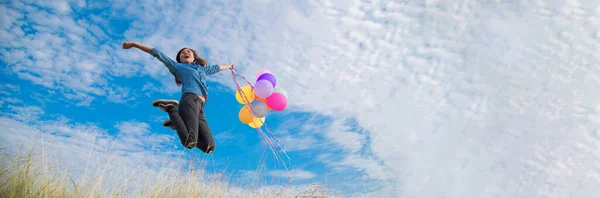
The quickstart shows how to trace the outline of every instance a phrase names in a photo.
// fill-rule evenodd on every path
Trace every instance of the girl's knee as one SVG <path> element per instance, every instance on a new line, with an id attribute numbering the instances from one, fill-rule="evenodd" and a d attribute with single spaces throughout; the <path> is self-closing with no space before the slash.
<path id="1" fill-rule="evenodd" d="M 185 148 L 190 149 L 192 149 L 197 146 L 197 142 L 182 142 L 182 144 Z"/>
<path id="2" fill-rule="evenodd" d="M 212 144 L 207 145 L 209 146 L 203 147 L 204 148 L 199 147 L 199 149 L 208 154 L 212 153 L 216 149 L 216 145 L 214 143 Z"/>

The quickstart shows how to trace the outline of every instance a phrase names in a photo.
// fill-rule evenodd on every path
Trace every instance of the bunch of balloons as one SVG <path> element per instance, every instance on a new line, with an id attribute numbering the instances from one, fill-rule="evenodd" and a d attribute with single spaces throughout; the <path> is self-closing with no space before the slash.
<path id="1" fill-rule="evenodd" d="M 256 74 L 256 81 L 253 86 L 247 85 L 241 87 L 241 89 L 236 92 L 236 99 L 239 103 L 244 105 L 240 110 L 238 115 L 241 122 L 248 125 L 253 128 L 261 127 L 265 121 L 265 117 L 270 110 L 281 111 L 285 109 L 287 105 L 287 92 L 284 90 L 276 86 L 276 78 L 270 71 L 263 69 Z"/>

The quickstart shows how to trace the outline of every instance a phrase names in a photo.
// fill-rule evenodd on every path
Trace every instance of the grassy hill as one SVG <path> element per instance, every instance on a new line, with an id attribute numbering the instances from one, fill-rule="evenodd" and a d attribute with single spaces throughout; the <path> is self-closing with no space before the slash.
<path id="1" fill-rule="evenodd" d="M 248 187 L 235 187 L 220 179 L 201 179 L 205 173 L 180 170 L 173 174 L 165 174 L 161 176 L 131 179 L 124 181 L 107 181 L 106 172 L 101 170 L 96 171 L 85 178 L 74 179 L 71 172 L 57 163 L 56 159 L 52 160 L 33 151 L 10 153 L 0 149 L 0 197 L 12 198 L 43 197 L 79 198 L 84 197 L 158 197 L 162 198 L 169 197 L 289 197 L 331 197 L 322 186 L 312 185 L 299 187 L 291 186 L 276 188 L 268 186 Z"/>

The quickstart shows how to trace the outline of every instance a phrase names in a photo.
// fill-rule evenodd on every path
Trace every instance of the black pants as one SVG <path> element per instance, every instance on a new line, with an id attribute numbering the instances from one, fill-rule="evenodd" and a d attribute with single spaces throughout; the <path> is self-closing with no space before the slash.
<path id="1" fill-rule="evenodd" d="M 212 153 L 215 149 L 216 146 L 210 129 L 207 123 L 204 111 L 204 103 L 199 96 L 193 93 L 184 93 L 180 101 L 178 110 L 173 108 L 167 110 L 170 118 L 177 131 L 179 137 L 183 146 L 189 149 L 193 148 L 195 146 L 206 153 Z"/>

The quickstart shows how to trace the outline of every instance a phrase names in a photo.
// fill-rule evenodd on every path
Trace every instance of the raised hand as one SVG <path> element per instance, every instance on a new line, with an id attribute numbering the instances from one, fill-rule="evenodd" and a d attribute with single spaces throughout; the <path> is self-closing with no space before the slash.
<path id="1" fill-rule="evenodd" d="M 125 49 L 129 49 L 134 46 L 135 43 L 133 42 L 129 42 L 130 41 L 126 42 L 123 42 L 122 46 L 124 50 Z"/>

